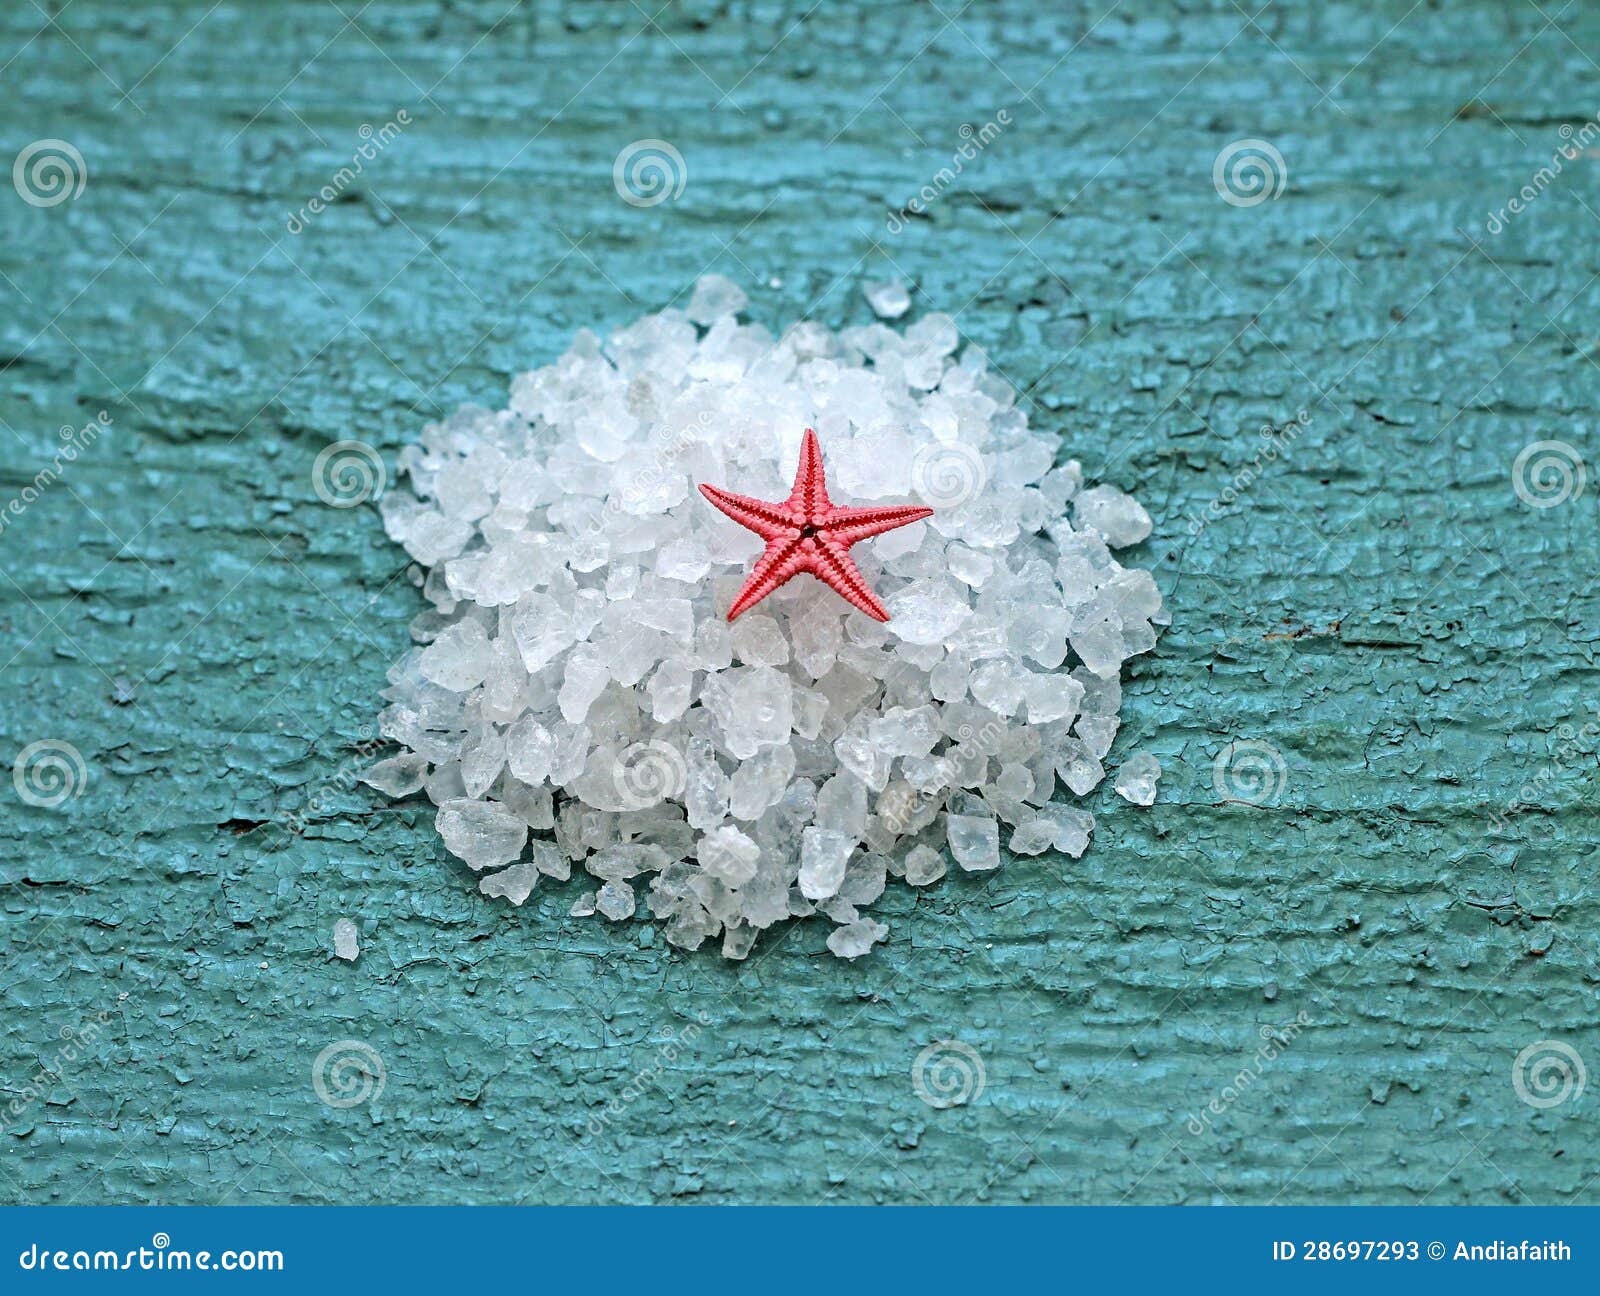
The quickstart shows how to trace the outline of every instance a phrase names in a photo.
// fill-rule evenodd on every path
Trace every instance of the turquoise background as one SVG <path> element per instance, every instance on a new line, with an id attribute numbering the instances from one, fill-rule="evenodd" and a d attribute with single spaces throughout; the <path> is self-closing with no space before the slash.
<path id="1" fill-rule="evenodd" d="M 1596 113 L 1597 14 L 1582 4 L 1117 4 L 507 4 L 504 0 L 135 4 L 7 5 L 0 153 L 61 138 L 85 160 L 82 194 L 42 208 L 0 183 L 0 502 L 21 498 L 62 441 L 102 408 L 112 427 L 0 531 L 0 761 L 48 738 L 73 745 L 87 776 L 60 807 L 30 807 L 1 783 L 0 1198 L 10 1202 L 1592 1202 L 1595 1094 L 1537 1108 L 1512 1083 L 1519 1052 L 1549 1040 L 1596 1061 L 1595 654 L 1600 608 L 1594 456 L 1597 158 L 1581 148 L 1496 235 L 1489 221 Z M 1081 862 L 1048 855 L 883 899 L 889 943 L 854 965 L 827 956 L 820 924 L 769 935 L 743 965 L 666 949 L 649 928 L 565 918 L 580 884 L 542 889 L 521 911 L 485 901 L 436 839 L 428 806 L 390 804 L 351 781 L 419 597 L 371 508 L 331 509 L 311 489 L 316 454 L 343 438 L 395 452 L 458 403 L 503 404 L 511 374 L 551 360 L 575 330 L 678 304 L 707 269 L 738 279 L 763 323 L 865 321 L 861 281 L 899 273 L 1019 384 L 1035 426 L 1151 508 L 1157 531 L 1134 555 L 1159 575 L 1174 625 L 1131 671 L 1117 757 L 1149 748 L 1167 770 L 1151 810 L 1093 796 L 1101 827 Z M 1211 180 L 1218 152 L 1242 137 L 1268 140 L 1284 158 L 1284 191 L 1252 208 L 1223 202 Z M 646 209 L 619 200 L 611 165 L 638 138 L 670 141 L 688 172 L 680 197 Z M 1512 461 L 1536 440 L 1561 440 L 1587 461 L 1585 490 L 1550 509 L 1517 497 Z M 977 1052 L 985 1081 L 965 1105 L 935 1110 L 914 1092 L 918 1053 L 949 1038 Z M 311 1079 L 319 1053 L 353 1039 L 381 1059 L 382 1092 L 350 1108 L 320 1102 Z M 1282 756 L 1282 781 L 1259 805 L 1219 795 L 1213 764 L 1230 742 L 1266 743 Z M 401 108 L 411 119 L 338 202 L 291 234 L 289 219 Z M 1189 524 L 1257 455 L 1260 428 L 1305 412 L 1306 430 L 1198 535 Z M 898 235 L 885 222 L 1003 108 L 1012 122 Z M 364 929 L 359 962 L 331 958 L 331 923 L 349 915 Z M 1258 1068 L 1263 1033 L 1305 1022 Z M 1530 803 L 1498 830 L 1489 819 L 1528 786 Z"/>

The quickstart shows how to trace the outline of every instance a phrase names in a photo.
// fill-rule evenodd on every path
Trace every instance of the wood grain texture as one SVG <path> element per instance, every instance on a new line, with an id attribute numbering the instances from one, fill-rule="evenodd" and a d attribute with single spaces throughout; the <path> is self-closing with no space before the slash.
<path id="1" fill-rule="evenodd" d="M 43 137 L 70 141 L 88 169 L 78 198 L 37 208 L 0 187 L 0 502 L 22 499 L 72 428 L 105 409 L 112 427 L 0 529 L 0 759 L 49 738 L 81 752 L 87 781 L 54 810 L 3 799 L 0 1199 L 18 1202 L 598 1201 L 1593 1202 L 1596 1095 L 1541 1110 L 1517 1097 L 1512 1065 L 1526 1045 L 1553 1039 L 1600 1063 L 1595 1019 L 1597 590 L 1595 156 L 1581 149 L 1496 236 L 1485 225 L 1593 115 L 1600 17 L 1584 6 L 1272 3 L 1251 21 L 1237 5 L 741 3 L 522 5 L 499 0 L 174 4 L 76 0 L 47 22 L 34 5 L 5 7 L 4 157 Z M 419 598 L 370 508 L 330 509 L 312 492 L 311 463 L 329 442 L 359 438 L 392 455 L 458 403 L 503 404 L 511 374 L 551 359 L 572 333 L 678 303 L 707 268 L 744 282 L 762 322 L 865 320 L 860 281 L 900 273 L 987 351 L 1088 474 L 1132 489 L 1158 519 L 1141 559 L 1158 572 L 1175 624 L 1130 676 L 1117 757 L 1148 748 L 1167 770 L 1149 811 L 1097 794 L 1100 830 L 1081 862 L 1048 855 L 884 900 L 889 944 L 853 966 L 827 956 L 820 926 L 765 937 L 746 965 L 667 950 L 649 929 L 565 918 L 580 884 L 543 890 L 521 911 L 484 901 L 439 844 L 426 807 L 390 807 L 349 778 Z M 1558 438 L 1589 459 L 1586 491 L 1547 510 L 1518 500 L 1511 465 L 1524 445 Z M 613 190 L 613 159 L 636 138 L 669 140 L 688 169 L 678 200 L 638 209 Z M 1212 186 L 1218 151 L 1251 136 L 1281 151 L 1288 184 L 1258 207 L 1230 206 Z M 318 1101 L 312 1063 L 338 1040 L 364 1041 L 383 1061 L 382 1094 L 350 1109 Z M 933 1109 L 913 1089 L 918 1053 L 945 1038 L 977 1051 L 986 1083 L 965 1106 Z M 1259 806 L 1219 795 L 1213 764 L 1229 742 L 1267 743 L 1283 757 L 1281 789 Z M 400 109 L 411 119 L 324 213 L 292 219 Z M 947 183 L 937 179 L 966 136 L 1004 111 L 1011 122 Z M 359 962 L 331 958 L 331 924 L 348 915 L 364 930 Z M 1244 486 L 1264 438 L 1304 412 L 1304 428 Z M 1251 1073 L 1265 1032 L 1304 1020 L 1280 1055 Z M 885 218 L 926 185 L 938 192 L 899 234 Z M 1531 804 L 1496 831 L 1489 816 L 1529 786 Z"/>

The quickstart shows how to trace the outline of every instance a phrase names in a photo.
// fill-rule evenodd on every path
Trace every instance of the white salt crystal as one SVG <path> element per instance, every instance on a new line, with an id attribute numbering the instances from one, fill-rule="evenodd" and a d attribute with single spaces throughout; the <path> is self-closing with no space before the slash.
<path id="1" fill-rule="evenodd" d="M 635 895 L 632 887 L 624 882 L 609 882 L 598 891 L 595 900 L 596 909 L 605 917 L 615 921 L 631 917 L 635 910 Z"/>
<path id="2" fill-rule="evenodd" d="M 423 677 L 453 692 L 463 692 L 482 682 L 490 670 L 493 660 L 487 635 L 482 625 L 474 620 L 464 620 L 447 628 L 422 652 L 420 667 Z"/>
<path id="3" fill-rule="evenodd" d="M 1147 511 L 1131 497 L 1111 485 L 1100 485 L 1078 494 L 1075 505 L 1075 517 L 1078 525 L 1093 528 L 1103 536 L 1108 545 L 1119 548 L 1137 543 L 1148 537 L 1152 529 L 1152 521 Z"/>
<path id="4" fill-rule="evenodd" d="M 945 876 L 946 866 L 943 858 L 939 853 L 924 845 L 915 846 L 907 855 L 905 862 L 905 879 L 908 884 L 915 886 L 927 885 Z"/>
<path id="5" fill-rule="evenodd" d="M 725 928 L 722 952 L 724 957 L 733 960 L 741 960 L 747 957 L 759 934 L 759 928 L 738 923 L 734 923 Z"/>
<path id="6" fill-rule="evenodd" d="M 1009 845 L 1015 854 L 1034 855 L 1049 849 L 1056 849 L 1075 858 L 1080 857 L 1086 848 L 1094 827 L 1094 819 L 1091 813 L 1055 803 L 1049 803 L 1039 808 L 1035 815 L 1020 821 Z"/>
<path id="7" fill-rule="evenodd" d="M 1034 725 L 1074 717 L 1084 696 L 1084 686 L 1069 675 L 1042 675 L 1030 673 L 1023 679 L 1023 693 L 1026 701 L 1028 718 Z"/>
<path id="8" fill-rule="evenodd" d="M 836 928 L 827 939 L 828 948 L 838 957 L 852 959 L 867 953 L 875 943 L 885 937 L 889 928 L 885 925 L 864 917 L 847 925 Z"/>
<path id="9" fill-rule="evenodd" d="M 508 410 L 464 409 L 424 429 L 379 506 L 386 530 L 414 558 L 426 610 L 411 623 L 416 646 L 391 667 L 379 732 L 402 749 L 361 776 L 388 796 L 428 795 L 444 846 L 477 871 L 482 894 L 522 905 L 543 878 L 587 874 L 599 888 L 573 905 L 573 916 L 621 920 L 645 907 L 671 943 L 689 950 L 718 935 L 726 958 L 745 958 L 761 931 L 798 915 L 829 917 L 833 953 L 857 958 L 884 935 L 867 914 L 892 876 L 921 887 L 943 877 L 950 856 L 965 870 L 997 867 L 1002 823 L 1012 852 L 1082 854 L 1094 818 L 1051 797 L 1084 796 L 1101 782 L 1121 710 L 1120 672 L 1168 620 L 1150 573 L 1121 567 L 1112 551 L 1150 535 L 1149 515 L 1112 485 L 1085 486 L 1077 460 L 1057 466 L 1058 437 L 1032 430 L 1012 388 L 975 346 L 963 351 L 953 319 L 931 312 L 900 333 L 884 322 L 909 310 L 910 294 L 897 282 L 865 286 L 878 323 L 837 333 L 808 320 L 773 336 L 739 320 L 746 294 L 726 277 L 705 275 L 683 309 L 646 316 L 603 340 L 584 329 L 554 363 L 514 377 Z M 707 482 L 770 500 L 786 497 L 805 427 L 817 428 L 839 504 L 928 502 L 933 517 L 860 543 L 851 554 L 894 618 L 879 625 L 804 575 L 730 625 L 725 614 L 762 544 L 705 503 L 694 487 Z M 1154 793 L 1154 778 L 1136 756 L 1118 770 L 1116 790 L 1137 801 Z"/>
<path id="10" fill-rule="evenodd" d="M 835 894 L 844 880 L 847 862 L 857 843 L 852 836 L 822 828 L 806 828 L 802 834 L 801 859 L 798 880 L 803 895 L 810 900 L 824 899 Z"/>
<path id="11" fill-rule="evenodd" d="M 946 642 L 973 613 L 968 597 L 957 592 L 957 588 L 943 578 L 913 582 L 890 595 L 884 602 L 891 616 L 888 626 L 890 632 L 909 644 L 937 644 Z"/>
<path id="12" fill-rule="evenodd" d="M 1061 741 L 1052 754 L 1056 771 L 1075 795 L 1084 796 L 1100 783 L 1104 776 L 1104 769 L 1100 762 L 1080 739 L 1070 737 Z"/>
<path id="13" fill-rule="evenodd" d="M 413 753 L 409 752 L 377 762 L 361 776 L 361 781 L 365 782 L 387 795 L 395 798 L 407 796 L 422 789 L 427 773 L 428 763 L 426 759 Z"/>
<path id="14" fill-rule="evenodd" d="M 787 745 L 762 749 L 751 759 L 741 763 L 729 781 L 729 813 L 736 819 L 757 820 L 767 808 L 780 800 L 794 775 L 796 761 L 793 749 Z"/>
<path id="15" fill-rule="evenodd" d="M 553 843 L 535 839 L 530 845 L 530 851 L 533 857 L 532 861 L 541 875 L 552 877 L 563 882 L 570 877 L 570 862 Z"/>
<path id="16" fill-rule="evenodd" d="M 950 572 L 958 579 L 975 589 L 981 588 L 994 572 L 996 562 L 989 555 L 962 544 L 953 544 L 946 550 L 946 561 Z"/>
<path id="17" fill-rule="evenodd" d="M 1116 792 L 1132 804 L 1146 806 L 1153 804 L 1156 798 L 1156 785 L 1161 773 L 1161 767 L 1157 758 L 1148 753 L 1137 753 L 1125 760 L 1119 770 L 1113 785 Z"/>
<path id="18" fill-rule="evenodd" d="M 989 870 L 999 866 L 998 824 L 995 819 L 985 816 L 949 814 L 947 818 L 947 830 L 952 856 L 962 868 L 971 871 Z"/>
<path id="19" fill-rule="evenodd" d="M 436 815 L 436 827 L 447 848 L 476 870 L 511 863 L 520 855 L 528 833 L 528 826 L 516 815 L 491 803 L 467 799 L 456 799 L 443 802 Z"/>
<path id="20" fill-rule="evenodd" d="M 1026 765 L 1018 764 L 1003 765 L 994 785 L 997 791 L 1004 797 L 1015 800 L 1022 800 L 1032 795 L 1035 789 L 1035 781 L 1032 773 Z"/>
<path id="21" fill-rule="evenodd" d="M 1079 717 L 1074 726 L 1074 732 L 1083 742 L 1088 753 L 1098 760 L 1103 760 L 1110 749 L 1120 725 L 1119 719 L 1114 716 L 1085 716 Z"/>
<path id="22" fill-rule="evenodd" d="M 359 955 L 359 933 L 356 924 L 348 918 L 340 918 L 334 923 L 333 930 L 334 953 L 337 958 L 348 961 L 355 961 Z"/>
<path id="23" fill-rule="evenodd" d="M 909 310 L 911 303 L 910 295 L 902 281 L 896 279 L 886 281 L 868 282 L 863 285 L 864 294 L 873 312 L 881 319 L 898 319 Z"/>
<path id="24" fill-rule="evenodd" d="M 533 863 L 519 863 L 507 869 L 481 877 L 479 885 L 481 893 L 491 898 L 497 897 L 506 899 L 515 906 L 523 904 L 535 888 L 540 874 L 538 868 Z"/>
<path id="25" fill-rule="evenodd" d="M 695 284 L 687 312 L 689 318 L 698 324 L 709 325 L 726 316 L 737 315 L 748 303 L 748 298 L 742 289 L 725 277 L 717 274 L 709 274 L 701 277 Z"/>
<path id="26" fill-rule="evenodd" d="M 558 696 L 560 710 L 563 717 L 571 723 L 582 723 L 591 707 L 610 681 L 610 674 L 599 653 L 587 645 L 578 645 L 568 657 L 563 681 Z"/>
<path id="27" fill-rule="evenodd" d="M 534 716 L 526 713 L 512 725 L 504 738 L 508 765 L 514 777 L 531 786 L 541 784 L 550 774 L 555 756 L 555 736 Z"/>
<path id="28" fill-rule="evenodd" d="M 736 889 L 756 877 L 761 851 L 753 840 L 738 829 L 730 826 L 722 826 L 701 838 L 697 848 L 697 858 L 703 871 Z"/>
<path id="29" fill-rule="evenodd" d="M 757 614 L 747 614 L 734 624 L 731 630 L 733 653 L 738 660 L 750 665 L 781 666 L 789 660 L 790 652 L 788 641 L 774 618 Z"/>

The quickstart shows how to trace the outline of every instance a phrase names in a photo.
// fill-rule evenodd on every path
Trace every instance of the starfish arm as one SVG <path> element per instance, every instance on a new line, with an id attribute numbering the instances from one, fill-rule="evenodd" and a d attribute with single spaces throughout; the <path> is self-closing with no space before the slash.
<path id="1" fill-rule="evenodd" d="M 784 509 L 768 502 L 737 494 L 702 483 L 699 488 L 704 497 L 715 507 L 736 522 L 770 542 L 794 530 L 794 524 Z"/>
<path id="2" fill-rule="evenodd" d="M 815 574 L 854 606 L 877 621 L 888 622 L 890 616 L 844 548 L 829 538 L 822 538 L 811 568 Z"/>
<path id="3" fill-rule="evenodd" d="M 923 506 L 907 505 L 878 507 L 837 508 L 832 511 L 826 529 L 829 536 L 845 549 L 857 542 L 917 522 L 933 515 L 933 509 Z"/>
<path id="4" fill-rule="evenodd" d="M 728 610 L 727 619 L 730 623 L 807 566 L 799 537 L 793 535 L 770 540 L 766 550 L 759 559 Z"/>
<path id="5" fill-rule="evenodd" d="M 788 507 L 795 512 L 808 517 L 832 507 L 827 492 L 825 471 L 818 441 L 814 431 L 808 427 L 804 433 L 798 465 L 791 494 L 787 502 Z"/>

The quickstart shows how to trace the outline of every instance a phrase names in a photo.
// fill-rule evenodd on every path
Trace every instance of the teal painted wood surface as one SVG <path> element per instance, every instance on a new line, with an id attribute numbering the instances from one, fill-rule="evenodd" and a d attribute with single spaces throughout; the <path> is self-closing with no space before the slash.
<path id="1" fill-rule="evenodd" d="M 1593 1202 L 1596 1094 L 1526 1102 L 1513 1078 L 1526 1047 L 1595 1064 L 1597 615 L 1595 54 L 1600 21 L 1586 6 L 1351 4 L 1028 5 L 822 4 L 190 3 L 6 7 L 3 155 L 62 139 L 83 157 L 83 191 L 54 205 L 30 173 L 0 195 L 0 518 L 0 759 L 50 739 L 80 752 L 86 777 L 57 808 L 3 796 L 0 1199 L 18 1202 L 600 1201 Z M 360 438 L 390 455 L 460 402 L 503 403 L 510 375 L 554 357 L 579 326 L 609 326 L 676 302 L 711 268 L 744 282 L 762 322 L 865 320 L 860 282 L 897 273 L 987 350 L 1086 470 L 1136 492 L 1158 519 L 1142 555 L 1168 594 L 1174 626 L 1130 675 L 1116 756 L 1152 749 L 1167 772 L 1149 811 L 1098 793 L 1099 834 L 1081 862 L 1048 856 L 886 898 L 889 944 L 853 966 L 827 957 L 820 927 L 769 935 L 745 965 L 667 950 L 648 928 L 567 919 L 578 885 L 543 890 L 521 911 L 484 901 L 437 841 L 427 807 L 389 805 L 353 783 L 384 676 L 421 601 L 370 508 L 329 509 L 312 492 L 312 461 L 329 442 Z M 670 141 L 688 172 L 680 197 L 646 209 L 619 200 L 612 162 L 635 139 Z M 1546 509 L 1518 498 L 1512 464 L 1526 445 L 1556 439 L 1588 463 L 1583 493 Z M 1283 192 L 1253 207 L 1226 203 L 1212 183 L 1218 153 L 1252 137 L 1282 154 Z M 973 1050 L 984 1082 L 963 1106 L 931 1108 L 912 1083 L 918 1054 L 941 1039 Z M 318 1098 L 313 1063 L 342 1040 L 381 1058 L 382 1092 L 348 1108 Z M 1281 780 L 1258 805 L 1214 777 L 1228 743 L 1264 743 L 1282 756 Z M 63 436 L 104 409 L 110 426 L 50 478 Z M 331 924 L 348 915 L 363 928 L 359 962 L 331 958 Z M 1010 122 L 956 173 L 951 158 L 1003 110 Z M 1259 428 L 1301 419 L 1266 460 Z M 923 215 L 887 220 L 926 187 Z M 339 200 L 300 216 L 325 185 Z"/>

